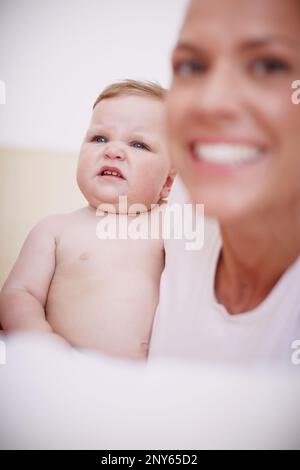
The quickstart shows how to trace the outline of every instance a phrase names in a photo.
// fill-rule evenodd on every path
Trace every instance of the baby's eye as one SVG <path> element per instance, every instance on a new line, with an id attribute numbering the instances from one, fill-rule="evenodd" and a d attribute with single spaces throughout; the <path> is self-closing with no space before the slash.
<path id="1" fill-rule="evenodd" d="M 145 150 L 150 150 L 150 148 L 145 144 L 141 142 L 135 141 L 130 144 L 135 148 Z"/>
<path id="2" fill-rule="evenodd" d="M 174 75 L 181 76 L 185 77 L 188 76 L 196 74 L 201 74 L 207 71 L 208 66 L 203 61 L 197 60 L 181 60 L 183 61 L 174 62 L 173 67 L 173 71 Z"/>
<path id="3" fill-rule="evenodd" d="M 284 61 L 280 59 L 273 58 L 269 57 L 271 58 L 266 58 L 260 59 L 256 61 L 252 64 L 252 69 L 255 74 L 255 75 L 260 76 L 280 74 L 290 70 L 290 68 L 289 64 Z"/>
<path id="4" fill-rule="evenodd" d="M 94 142 L 101 143 L 106 143 L 108 141 L 106 137 L 101 135 L 100 136 L 96 136 L 92 139 Z"/>

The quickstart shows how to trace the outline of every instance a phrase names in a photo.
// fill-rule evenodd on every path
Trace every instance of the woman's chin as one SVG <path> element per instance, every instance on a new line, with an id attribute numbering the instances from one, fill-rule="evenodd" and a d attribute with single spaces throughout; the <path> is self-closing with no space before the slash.
<path id="1" fill-rule="evenodd" d="M 241 192 L 239 195 L 232 193 L 219 192 L 215 190 L 209 191 L 200 191 L 196 189 L 194 192 L 191 188 L 190 193 L 191 199 L 194 204 L 203 204 L 204 208 L 204 213 L 206 217 L 217 219 L 222 224 L 242 220 L 246 217 L 256 212 L 255 208 L 257 207 L 256 201 L 257 197 L 252 196 L 248 194 L 242 197 Z"/>

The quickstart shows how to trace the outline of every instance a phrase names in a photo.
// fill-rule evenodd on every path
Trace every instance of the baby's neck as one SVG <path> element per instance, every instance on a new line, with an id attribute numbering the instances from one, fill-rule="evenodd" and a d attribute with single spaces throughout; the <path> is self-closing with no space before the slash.
<path id="1" fill-rule="evenodd" d="M 122 216 L 135 217 L 148 213 L 152 210 L 161 206 L 167 202 L 165 201 L 159 201 L 159 202 L 148 207 L 144 205 L 140 204 L 135 204 L 128 208 L 122 207 L 120 211 L 118 205 L 110 204 L 102 204 L 97 207 L 95 207 L 90 204 L 86 208 L 91 214 L 99 216 L 102 215 L 109 215 L 109 214 L 118 216 Z"/>

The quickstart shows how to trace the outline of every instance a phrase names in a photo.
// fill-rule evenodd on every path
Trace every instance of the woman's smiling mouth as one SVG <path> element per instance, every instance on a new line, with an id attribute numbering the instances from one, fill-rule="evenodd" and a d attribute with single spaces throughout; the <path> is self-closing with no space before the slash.
<path id="1" fill-rule="evenodd" d="M 205 169 L 211 172 L 228 172 L 251 166 L 261 160 L 265 155 L 265 151 L 263 147 L 257 144 L 245 143 L 241 141 L 233 141 L 217 139 L 215 141 L 207 140 L 198 141 L 190 145 L 190 147 L 192 158 L 199 168 Z"/>
<path id="2" fill-rule="evenodd" d="M 222 143 L 214 144 L 208 143 L 206 144 L 200 144 L 194 145 L 193 149 L 195 154 L 198 159 L 207 162 L 217 164 L 242 164 L 252 162 L 262 157 L 262 152 L 260 148 L 255 147 L 247 145 L 235 144 Z"/>

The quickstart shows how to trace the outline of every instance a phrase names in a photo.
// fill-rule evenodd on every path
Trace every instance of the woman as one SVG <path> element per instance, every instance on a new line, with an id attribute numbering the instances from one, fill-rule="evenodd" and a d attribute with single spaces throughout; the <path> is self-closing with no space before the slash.
<path id="1" fill-rule="evenodd" d="M 300 75 L 300 0 L 221 0 L 192 0 L 173 56 L 173 81 L 168 102 L 168 129 L 170 141 L 170 150 L 179 173 L 194 203 L 203 203 L 206 209 L 204 249 L 196 253 L 184 251 L 184 243 L 173 241 L 166 242 L 166 267 L 161 284 L 161 299 L 154 325 L 150 357 L 175 356 L 248 364 L 282 362 L 287 365 L 293 364 L 300 336 L 300 107 L 292 103 L 292 84 Z M 182 184 L 178 182 L 171 201 L 183 203 L 187 201 Z"/>

